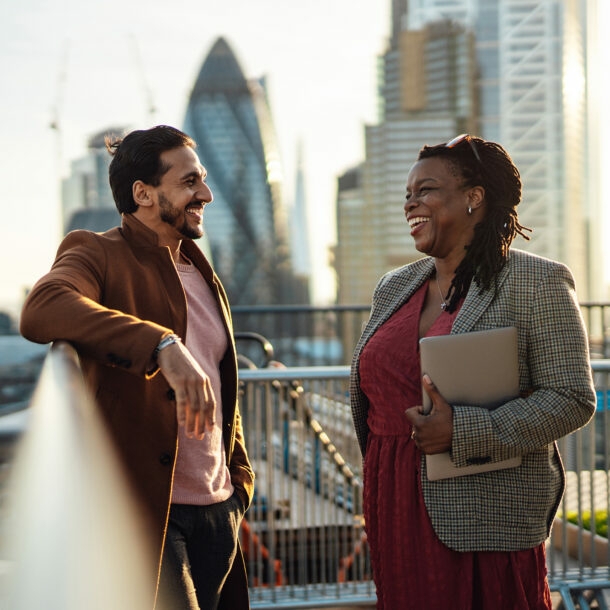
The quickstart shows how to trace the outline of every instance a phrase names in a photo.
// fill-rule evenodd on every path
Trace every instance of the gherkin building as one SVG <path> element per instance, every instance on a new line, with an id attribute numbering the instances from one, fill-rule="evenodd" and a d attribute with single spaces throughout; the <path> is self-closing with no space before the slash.
<path id="1" fill-rule="evenodd" d="M 264 81 L 246 79 L 234 53 L 224 38 L 219 38 L 212 47 L 203 63 L 189 99 L 183 130 L 197 141 L 197 152 L 208 173 L 207 181 L 214 196 L 214 202 L 206 207 L 204 215 L 205 238 L 200 245 L 211 257 L 214 268 L 226 288 L 232 306 L 302 303 L 302 292 L 291 268 L 286 211 L 282 198 L 282 174 L 278 147 L 266 94 Z"/>

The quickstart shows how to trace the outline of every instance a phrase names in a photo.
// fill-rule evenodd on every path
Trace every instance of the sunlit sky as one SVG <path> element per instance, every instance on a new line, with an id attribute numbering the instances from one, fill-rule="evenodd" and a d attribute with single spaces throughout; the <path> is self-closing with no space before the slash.
<path id="1" fill-rule="evenodd" d="M 333 240 L 335 176 L 363 158 L 363 124 L 376 121 L 376 58 L 383 50 L 389 27 L 389 1 L 372 0 L 225 0 L 218 2 L 149 0 L 145 2 L 125 0 L 5 0 L 0 7 L 0 69 L 3 145 L 0 152 L 0 174 L 3 186 L 1 237 L 2 282 L 0 286 L 0 308 L 14 308 L 24 289 L 50 268 L 59 239 L 59 177 L 67 172 L 69 161 L 85 153 L 87 136 L 114 125 L 138 128 L 164 123 L 181 127 L 191 87 L 203 61 L 217 37 L 224 36 L 231 45 L 247 77 L 267 76 L 270 101 L 284 164 L 287 200 L 292 200 L 297 145 L 302 140 L 306 167 L 310 222 L 315 228 L 311 252 L 320 280 L 316 292 L 324 299 L 332 276 L 325 270 L 328 244 Z M 55 132 L 48 126 L 56 113 L 61 128 Z M 152 118 L 148 111 L 150 98 L 157 110 Z"/>
<path id="2" fill-rule="evenodd" d="M 70 161 L 85 154 L 87 137 L 110 126 L 143 128 L 162 123 L 181 126 L 190 91 L 202 62 L 217 37 L 224 36 L 232 47 L 247 77 L 267 76 L 269 95 L 284 164 L 286 199 L 292 202 L 297 146 L 303 141 L 311 247 L 316 281 L 313 292 L 318 303 L 332 297 L 332 275 L 327 266 L 329 245 L 334 241 L 334 206 L 337 175 L 364 158 L 364 124 L 376 122 L 376 61 L 385 48 L 390 26 L 389 0 L 225 0 L 221 2 L 141 0 L 4 0 L 0 6 L 0 71 L 3 145 L 0 149 L 0 176 L 3 187 L 0 229 L 0 309 L 17 311 L 24 289 L 48 270 L 61 237 L 59 217 L 60 177 L 66 175 Z M 599 22 L 610 24 L 610 2 L 601 1 Z M 610 74 L 610 54 L 603 48 L 602 74 Z M 54 119 L 59 123 L 59 130 L 49 128 Z M 153 116 L 149 111 L 151 100 L 156 110 Z"/>

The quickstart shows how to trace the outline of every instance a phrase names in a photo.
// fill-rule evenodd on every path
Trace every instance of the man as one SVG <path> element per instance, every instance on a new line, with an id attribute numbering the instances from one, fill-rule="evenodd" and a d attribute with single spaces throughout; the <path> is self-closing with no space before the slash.
<path id="1" fill-rule="evenodd" d="M 84 374 L 123 461 L 129 479 L 152 524 L 148 529 L 161 572 L 157 584 L 159 604 L 165 610 L 206 610 L 216 608 L 248 608 L 246 572 L 238 540 L 238 527 L 252 497 L 254 476 L 245 449 L 237 400 L 237 366 L 229 307 L 224 290 L 205 257 L 192 240 L 202 237 L 203 208 L 214 200 L 195 149 L 195 142 L 183 132 L 166 125 L 132 132 L 121 139 L 106 142 L 112 156 L 108 177 L 117 208 L 122 215 L 122 226 L 100 234 L 84 231 L 72 231 L 62 242 L 51 271 L 37 282 L 26 300 L 21 317 L 21 332 L 27 339 L 42 343 L 65 339 L 78 350 Z"/>

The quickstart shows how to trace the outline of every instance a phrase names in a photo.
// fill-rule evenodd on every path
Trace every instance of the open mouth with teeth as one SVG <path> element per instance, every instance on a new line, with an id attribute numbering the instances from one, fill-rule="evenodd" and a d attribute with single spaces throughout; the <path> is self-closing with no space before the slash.
<path id="1" fill-rule="evenodd" d="M 186 213 L 192 216 L 193 216 L 199 220 L 201 220 L 203 215 L 203 210 L 202 206 L 198 205 L 190 205 L 186 207 Z"/>
<path id="2" fill-rule="evenodd" d="M 429 222 L 430 219 L 427 217 L 415 217 L 408 219 L 408 223 L 411 229 L 413 229 L 418 226 L 424 223 Z"/>

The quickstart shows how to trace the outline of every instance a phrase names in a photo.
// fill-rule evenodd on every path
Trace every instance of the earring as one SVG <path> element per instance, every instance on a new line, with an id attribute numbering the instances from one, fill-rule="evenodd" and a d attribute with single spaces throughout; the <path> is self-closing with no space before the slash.
<path id="1" fill-rule="evenodd" d="M 472 208 L 473 207 L 469 206 L 467 211 L 468 215 L 472 215 Z"/>

